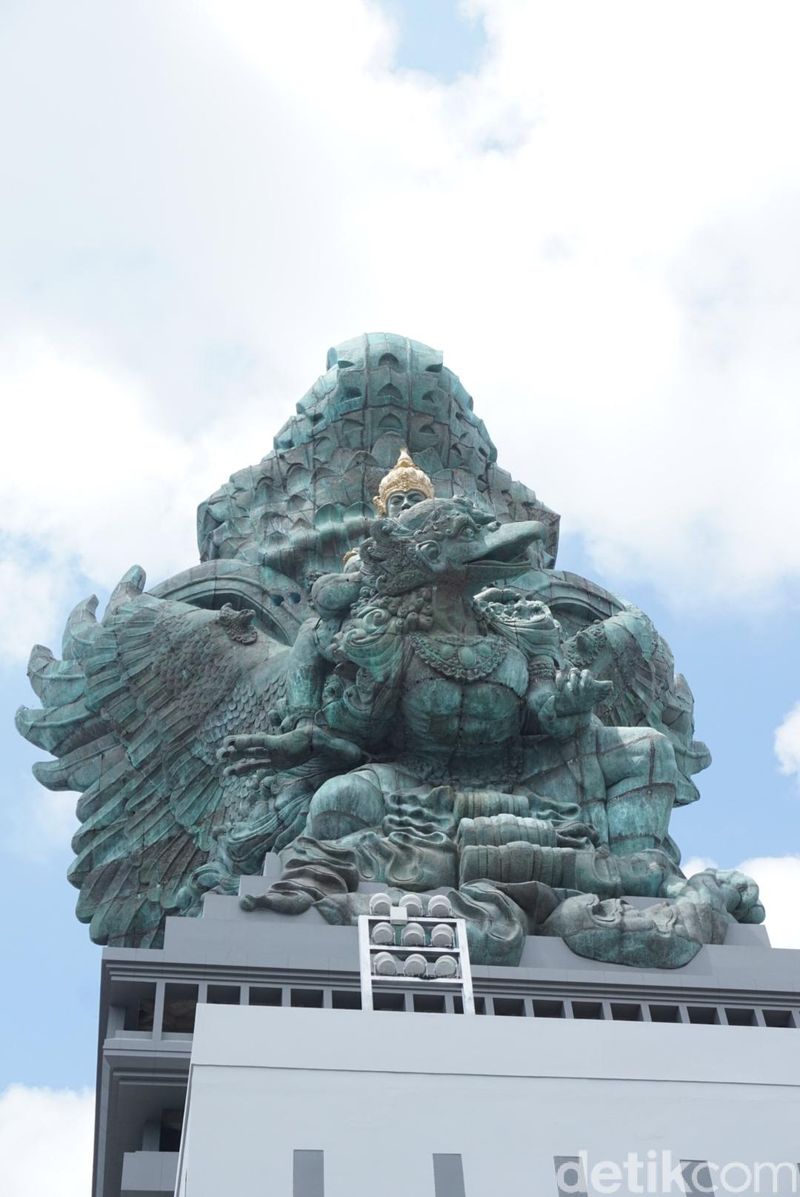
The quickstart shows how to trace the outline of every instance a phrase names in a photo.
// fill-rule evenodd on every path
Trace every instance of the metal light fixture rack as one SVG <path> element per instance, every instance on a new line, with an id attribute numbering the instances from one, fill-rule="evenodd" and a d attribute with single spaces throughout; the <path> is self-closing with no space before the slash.
<path id="1" fill-rule="evenodd" d="M 406 894 L 395 906 L 388 894 L 379 893 L 370 898 L 370 914 L 359 916 L 358 923 L 362 1010 L 374 1010 L 373 990 L 395 988 L 410 981 L 417 981 L 426 989 L 442 989 L 460 994 L 463 1014 L 475 1014 L 473 991 L 465 920 L 453 917 L 449 901 L 444 895 L 433 895 L 425 905 L 418 894 Z"/>

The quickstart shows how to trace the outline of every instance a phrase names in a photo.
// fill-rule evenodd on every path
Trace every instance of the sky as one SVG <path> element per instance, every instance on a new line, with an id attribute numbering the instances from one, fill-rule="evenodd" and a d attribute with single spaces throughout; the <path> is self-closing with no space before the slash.
<path id="1" fill-rule="evenodd" d="M 65 879 L 75 798 L 38 788 L 29 769 L 41 755 L 13 732 L 14 708 L 33 701 L 24 673 L 31 644 L 58 645 L 70 607 L 93 591 L 102 598 L 134 561 L 156 582 L 196 562 L 195 507 L 234 471 L 257 460 L 325 364 L 326 347 L 368 330 L 401 333 L 438 347 L 468 389 L 498 448 L 499 462 L 563 515 L 559 562 L 643 606 L 669 641 L 695 693 L 697 734 L 711 746 L 715 764 L 700 779 L 702 801 L 676 814 L 673 827 L 687 860 L 748 867 L 763 885 L 773 944 L 800 947 L 800 618 L 800 222 L 798 7 L 775 0 L 604 0 L 335 0 L 176 0 L 112 6 L 102 0 L 0 1 L 0 384 L 5 426 L 0 452 L 0 845 L 9 913 L 0 936 L 14 983 L 2 992 L 4 1048 L 0 1062 L 0 1154 L 9 1197 L 87 1192 L 99 961 Z M 75 1157 L 66 1173 L 33 1147 L 44 1131 Z"/>

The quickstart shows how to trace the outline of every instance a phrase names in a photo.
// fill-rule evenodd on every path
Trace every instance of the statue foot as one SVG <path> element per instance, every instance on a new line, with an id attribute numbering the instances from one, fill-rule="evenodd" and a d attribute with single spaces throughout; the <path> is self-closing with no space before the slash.
<path id="1" fill-rule="evenodd" d="M 304 891 L 294 889 L 290 890 L 278 890 L 273 887 L 266 893 L 261 895 L 246 894 L 239 898 L 240 908 L 248 912 L 261 909 L 265 909 L 284 914 L 299 914 L 309 909 L 313 903 L 313 897 Z"/>

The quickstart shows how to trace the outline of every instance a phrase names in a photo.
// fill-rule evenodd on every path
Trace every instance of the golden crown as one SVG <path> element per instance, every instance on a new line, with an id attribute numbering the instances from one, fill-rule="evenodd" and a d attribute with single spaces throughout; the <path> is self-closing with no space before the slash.
<path id="1" fill-rule="evenodd" d="M 389 497 L 394 493 L 418 490 L 428 498 L 434 498 L 434 488 L 430 478 L 425 472 L 415 465 L 407 450 L 402 449 L 395 465 L 380 481 L 377 495 L 373 498 L 373 503 L 379 515 L 385 515 Z"/>

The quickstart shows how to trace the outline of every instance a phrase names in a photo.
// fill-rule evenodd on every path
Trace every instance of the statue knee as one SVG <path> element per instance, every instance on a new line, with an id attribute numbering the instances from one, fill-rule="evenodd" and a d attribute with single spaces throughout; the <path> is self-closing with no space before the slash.
<path id="1" fill-rule="evenodd" d="M 677 768 L 673 745 L 667 736 L 654 730 L 652 734 L 651 749 L 654 781 L 674 781 Z"/>
<path id="2" fill-rule="evenodd" d="M 305 832 L 314 838 L 326 840 L 337 839 L 364 828 L 380 826 L 385 813 L 385 805 L 380 791 L 375 784 L 362 775 L 352 774 L 329 779 L 316 791 L 310 806 Z"/>
<path id="3" fill-rule="evenodd" d="M 657 783 L 673 780 L 677 768 L 672 744 L 666 735 L 652 729 L 642 729 L 638 734 L 635 742 L 629 746 L 629 776 Z"/>
<path id="4" fill-rule="evenodd" d="M 661 733 L 649 729 L 638 734 L 635 740 L 628 745 L 628 765 L 625 775 L 608 786 L 606 793 L 606 809 L 609 843 L 615 855 L 627 855 L 660 848 L 668 832 L 669 821 L 676 794 L 677 767 L 671 742 Z"/>

